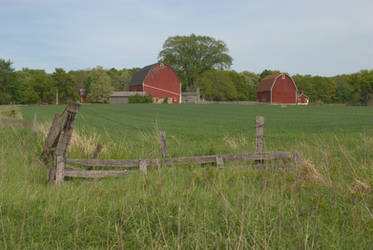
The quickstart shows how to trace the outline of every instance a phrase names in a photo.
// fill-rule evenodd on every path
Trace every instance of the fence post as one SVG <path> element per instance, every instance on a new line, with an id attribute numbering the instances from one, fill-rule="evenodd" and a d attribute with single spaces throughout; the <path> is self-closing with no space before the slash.
<path id="1" fill-rule="evenodd" d="M 98 144 L 93 154 L 91 159 L 97 159 L 99 153 L 100 153 L 102 149 L 102 145 L 100 144 Z M 88 170 L 91 170 L 92 168 L 92 166 L 88 167 Z"/>
<path id="2" fill-rule="evenodd" d="M 300 167 L 302 163 L 302 161 L 299 153 L 297 152 L 293 152 L 293 158 L 295 167 Z"/>
<path id="3" fill-rule="evenodd" d="M 36 130 L 37 120 L 37 112 L 34 112 L 33 126 L 32 129 L 35 133 Z"/>
<path id="4" fill-rule="evenodd" d="M 224 161 L 222 157 L 220 156 L 216 156 L 216 163 L 218 168 L 222 168 L 224 165 Z"/>
<path id="5" fill-rule="evenodd" d="M 257 116 L 256 119 L 256 135 L 255 152 L 257 153 L 261 153 L 263 152 L 264 142 L 264 135 L 263 131 L 264 127 L 264 117 L 262 116 Z M 256 163 L 263 163 L 263 160 L 256 160 Z"/>
<path id="6" fill-rule="evenodd" d="M 147 161 L 145 160 L 140 160 L 139 163 L 139 167 L 140 171 L 141 171 L 146 174 L 147 174 Z"/>
<path id="7" fill-rule="evenodd" d="M 160 131 L 159 137 L 162 153 L 162 158 L 165 159 L 169 157 L 168 154 L 168 150 L 166 138 L 166 132 L 164 131 Z"/>
<path id="8" fill-rule="evenodd" d="M 55 157 L 51 171 L 49 177 L 49 183 L 54 182 L 57 184 L 63 183 L 64 179 L 64 173 L 66 162 L 66 158 L 68 147 L 69 146 L 73 131 L 76 117 L 79 107 L 79 103 L 69 103 L 66 112 L 65 116 L 63 120 L 62 129 L 58 141 L 55 153 Z"/>

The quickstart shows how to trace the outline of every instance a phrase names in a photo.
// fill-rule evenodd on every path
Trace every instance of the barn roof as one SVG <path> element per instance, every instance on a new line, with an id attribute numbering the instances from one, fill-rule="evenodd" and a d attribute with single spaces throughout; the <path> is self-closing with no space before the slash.
<path id="1" fill-rule="evenodd" d="M 261 81 L 258 87 L 257 92 L 271 91 L 272 88 L 276 78 L 280 75 L 281 75 L 281 73 L 278 73 L 274 74 L 264 77 Z"/>
<path id="2" fill-rule="evenodd" d="M 129 86 L 131 86 L 142 85 L 142 84 L 144 81 L 149 72 L 154 66 L 158 65 L 158 63 L 154 63 L 156 64 L 153 64 L 146 66 L 140 70 L 136 72 L 135 73 L 132 78 L 129 84 Z"/>

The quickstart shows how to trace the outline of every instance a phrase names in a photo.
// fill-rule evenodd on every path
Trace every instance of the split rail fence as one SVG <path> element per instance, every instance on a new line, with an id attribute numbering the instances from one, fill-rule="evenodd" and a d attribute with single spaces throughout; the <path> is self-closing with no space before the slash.
<path id="1" fill-rule="evenodd" d="M 234 161 L 254 161 L 254 164 L 240 167 L 256 167 L 260 168 L 271 167 L 281 167 L 298 166 L 300 163 L 300 158 L 298 152 L 263 152 L 264 144 L 264 117 L 260 116 L 256 116 L 256 135 L 255 152 L 236 154 L 226 154 L 183 157 L 169 157 L 165 132 L 161 131 L 159 136 L 162 155 L 159 159 L 114 160 L 102 160 L 96 159 L 101 149 L 101 145 L 98 145 L 91 159 L 67 159 L 67 153 L 80 103 L 69 103 L 64 112 L 56 114 L 46 139 L 41 156 L 41 160 L 48 166 L 48 183 L 60 184 L 64 182 L 64 177 L 87 178 L 98 178 L 118 176 L 140 171 L 147 173 L 149 167 L 155 167 L 198 164 L 214 163 L 219 168 L 223 168 L 225 162 Z M 268 164 L 263 161 L 270 160 L 280 160 L 282 159 L 289 159 L 293 161 L 285 164 Z M 112 170 L 93 170 L 94 167 L 102 168 L 109 168 Z M 84 166 L 78 168 L 76 165 Z"/>

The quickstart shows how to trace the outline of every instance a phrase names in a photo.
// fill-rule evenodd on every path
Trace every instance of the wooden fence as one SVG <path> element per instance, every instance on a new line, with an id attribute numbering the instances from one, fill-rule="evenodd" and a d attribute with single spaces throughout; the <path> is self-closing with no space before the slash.
<path id="1" fill-rule="evenodd" d="M 62 184 L 65 177 L 90 178 L 97 178 L 118 176 L 140 171 L 147 173 L 149 167 L 176 166 L 184 165 L 214 163 L 219 168 L 223 168 L 225 162 L 234 161 L 252 161 L 256 163 L 249 165 L 239 166 L 235 165 L 235 167 L 255 167 L 259 168 L 270 167 L 276 168 L 281 167 L 298 166 L 300 162 L 299 154 L 295 152 L 263 152 L 264 144 L 264 118 L 260 116 L 256 117 L 256 135 L 255 152 L 239 154 L 228 154 L 182 157 L 169 157 L 165 131 L 160 131 L 159 137 L 162 156 L 158 159 L 115 160 L 102 160 L 96 159 L 101 149 L 101 145 L 98 145 L 91 159 L 67 159 L 66 156 L 72 133 L 74 128 L 74 124 L 79 107 L 79 103 L 70 103 L 63 113 L 57 113 L 52 124 L 48 135 L 46 139 L 41 158 L 49 167 L 48 172 L 48 183 Z M 294 160 L 290 163 L 284 164 L 267 164 L 263 162 L 266 160 L 279 160 L 282 159 L 289 159 Z M 101 170 L 91 170 L 95 167 Z M 102 170 L 108 168 L 111 170 Z"/>

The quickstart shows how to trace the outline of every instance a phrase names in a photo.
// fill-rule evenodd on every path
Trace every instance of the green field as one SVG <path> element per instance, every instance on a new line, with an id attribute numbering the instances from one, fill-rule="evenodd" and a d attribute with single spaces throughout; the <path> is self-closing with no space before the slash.
<path id="1" fill-rule="evenodd" d="M 85 134 L 95 134 L 100 136 L 104 145 L 107 140 L 113 141 L 118 143 L 122 142 L 131 147 L 136 147 L 131 151 L 140 153 L 144 143 L 148 144 L 147 137 L 151 137 L 156 136 L 158 130 L 163 130 L 167 132 L 170 154 L 173 156 L 183 154 L 207 154 L 212 147 L 217 153 L 232 152 L 232 148 L 227 145 L 227 139 L 246 141 L 245 145 L 240 145 L 234 150 L 253 151 L 255 134 L 255 116 L 260 115 L 265 116 L 265 124 L 266 150 L 291 150 L 296 148 L 304 142 L 312 143 L 321 140 L 326 142 L 330 139 L 341 138 L 352 138 L 373 135 L 373 109 L 369 107 L 315 106 L 288 106 L 284 108 L 280 106 L 260 105 L 141 105 L 82 105 L 76 124 L 76 128 Z M 24 118 L 32 123 L 34 112 L 37 112 L 39 122 L 51 121 L 57 111 L 62 111 L 65 106 L 43 106 L 35 107 L 29 106 L 21 109 Z M 127 157 L 145 157 L 145 155 L 130 155 Z"/>
<path id="2" fill-rule="evenodd" d="M 81 105 L 76 124 L 76 134 L 71 146 L 70 157 L 90 157 L 97 143 L 103 144 L 102 159 L 160 158 L 158 136 L 159 129 L 166 131 L 170 155 L 175 156 L 246 152 L 254 151 L 255 117 L 262 114 L 265 118 L 265 151 L 299 151 L 305 161 L 302 167 L 297 169 L 237 169 L 233 167 L 219 170 L 212 166 L 169 167 L 150 171 L 148 175 L 134 174 L 119 178 L 100 180 L 68 180 L 65 185 L 58 187 L 46 185 L 46 171 L 37 160 L 43 144 L 43 138 L 55 113 L 63 110 L 65 106 L 27 106 L 16 108 L 30 124 L 36 111 L 38 119 L 38 133 L 33 133 L 10 108 L 0 108 L 0 196 L 0 249 L 24 248 L 31 249 L 100 249 L 179 248 L 298 249 L 370 249 L 373 243 L 373 110 L 369 107 L 315 106 L 223 105 Z"/>

